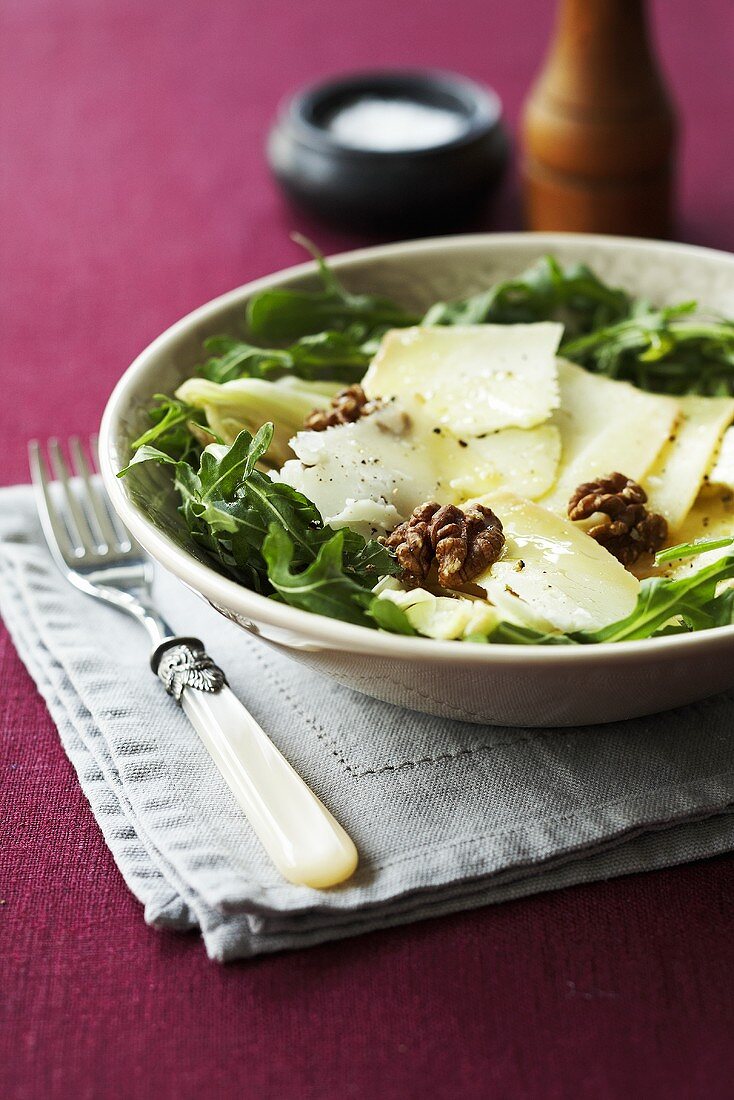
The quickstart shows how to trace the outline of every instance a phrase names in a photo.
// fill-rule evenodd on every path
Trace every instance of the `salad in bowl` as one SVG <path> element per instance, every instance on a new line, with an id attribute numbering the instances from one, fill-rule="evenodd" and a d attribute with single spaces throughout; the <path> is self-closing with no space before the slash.
<path id="1" fill-rule="evenodd" d="M 733 562 L 732 317 L 734 313 L 734 256 L 681 244 L 586 235 L 510 233 L 468 235 L 377 246 L 279 271 L 217 297 L 173 324 L 144 349 L 119 380 L 107 404 L 100 428 L 99 467 L 113 506 L 134 536 L 157 562 L 241 629 L 343 685 L 394 704 L 471 723 L 522 726 L 587 725 L 670 709 L 734 686 Z M 210 648 L 237 646 L 237 633 L 216 630 L 216 618 L 205 636 Z M 257 651 L 242 645 L 241 659 L 257 663 Z M 291 693 L 285 666 L 280 689 Z"/>
<path id="2" fill-rule="evenodd" d="M 663 306 L 602 277 L 589 265 L 542 252 L 520 274 L 487 282 L 477 293 L 417 309 L 379 292 L 354 292 L 318 253 L 319 287 L 269 286 L 250 297 L 236 327 L 204 338 L 200 360 L 174 388 L 153 398 L 119 477 L 132 479 L 144 464 L 159 464 L 177 494 L 179 513 L 192 549 L 217 572 L 270 601 L 376 631 L 463 644 L 582 647 L 688 634 L 734 624 L 734 323 L 690 299 Z"/>

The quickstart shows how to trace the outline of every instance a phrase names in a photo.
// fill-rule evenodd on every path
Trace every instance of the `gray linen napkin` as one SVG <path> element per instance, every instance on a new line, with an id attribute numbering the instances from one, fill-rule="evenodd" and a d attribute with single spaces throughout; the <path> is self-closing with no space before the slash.
<path id="1" fill-rule="evenodd" d="M 320 942 L 571 884 L 669 865 L 734 849 L 734 738 L 731 733 L 732 699 L 723 696 L 664 715 L 601 727 L 536 730 L 473 726 L 406 712 L 351 692 L 293 662 L 224 620 L 172 578 L 160 572 L 156 595 L 166 616 L 180 633 L 199 635 L 229 676 L 230 685 L 353 837 L 362 855 L 358 872 L 347 885 L 324 892 L 286 884 L 274 870 L 187 720 L 148 670 L 146 638 L 133 621 L 74 590 L 57 572 L 43 543 L 29 488 L 0 490 L 0 610 L 21 656 L 46 701 L 101 830 L 131 891 L 144 905 L 146 920 L 158 928 L 200 929 L 210 957 L 221 961 Z"/>

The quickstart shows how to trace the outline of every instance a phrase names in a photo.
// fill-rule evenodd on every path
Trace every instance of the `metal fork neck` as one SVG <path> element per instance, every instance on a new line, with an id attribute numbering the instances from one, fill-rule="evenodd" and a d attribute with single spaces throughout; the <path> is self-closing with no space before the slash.
<path id="1" fill-rule="evenodd" d="M 71 574 L 68 579 L 79 589 L 96 598 L 112 604 L 134 617 L 147 632 L 152 648 L 156 648 L 165 640 L 175 636 L 175 633 L 167 622 L 158 612 L 151 599 L 147 586 L 131 587 L 124 590 L 106 585 L 102 579 L 95 582 L 80 575 Z"/>
<path id="2" fill-rule="evenodd" d="M 145 598 L 145 593 L 137 596 L 135 609 L 131 611 L 147 632 L 153 648 L 157 647 L 164 641 L 174 636 L 174 632 L 168 623 L 158 612 L 151 602 Z"/>

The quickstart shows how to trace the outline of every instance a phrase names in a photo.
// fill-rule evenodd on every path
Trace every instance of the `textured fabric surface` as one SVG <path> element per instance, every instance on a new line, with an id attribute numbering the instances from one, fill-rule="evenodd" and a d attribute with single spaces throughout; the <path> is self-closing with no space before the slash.
<path id="1" fill-rule="evenodd" d="M 160 928 L 201 929 L 209 956 L 222 961 L 319 942 L 557 887 L 708 856 L 734 847 L 734 739 L 728 736 L 734 704 L 728 694 L 668 714 L 597 728 L 532 730 L 474 726 L 407 712 L 347 690 L 274 652 L 228 623 L 162 571 L 156 580 L 156 600 L 176 631 L 201 637 L 238 695 L 351 834 L 362 856 L 354 878 L 338 890 L 318 891 L 286 883 L 272 866 L 185 717 L 148 672 L 145 636 L 133 621 L 77 592 L 60 576 L 44 544 L 30 488 L 0 490 L 0 612 L 60 731 L 61 739 L 126 882 L 145 907 L 146 920 Z"/>
<path id="2" fill-rule="evenodd" d="M 112 861 L 46 710 L 6 634 L 0 635 L 0 938 L 0 1086 L 11 1097 L 202 1097 L 543 1097 L 729 1097 L 734 1074 L 731 907 L 734 856 L 588 885 L 225 968 L 208 964 L 196 937 L 159 933 L 147 926 Z M 499 88 L 512 125 L 546 43 L 553 7 L 542 0 L 391 3 L 387 0 L 257 4 L 249 0 L 64 0 L 4 0 L 0 5 L 0 410 L 1 480 L 10 484 L 26 479 L 26 438 L 93 430 L 113 383 L 135 354 L 167 324 L 215 294 L 300 258 L 286 234 L 299 227 L 329 251 L 365 242 L 328 233 L 285 210 L 268 178 L 261 154 L 263 134 L 280 97 L 308 79 L 357 67 L 403 63 L 455 68 Z M 734 10 L 729 0 L 695 4 L 651 2 L 660 53 L 683 118 L 677 237 L 732 250 L 730 86 L 734 59 Z M 511 175 L 490 226 L 520 228 L 516 188 Z"/>
<path id="3" fill-rule="evenodd" d="M 180 633 L 201 636 L 239 696 L 352 835 L 362 856 L 354 878 L 340 890 L 316 891 L 285 883 L 269 862 L 189 724 L 147 670 L 145 638 L 133 622 L 78 593 L 63 580 L 46 551 L 29 488 L 0 492 L 0 609 L 23 660 L 48 703 L 66 749 L 126 882 L 145 906 L 147 921 L 161 928 L 201 929 L 210 956 L 222 961 L 268 951 L 298 947 L 518 895 L 715 854 L 734 846 L 734 742 L 728 735 L 733 704 L 728 695 L 664 715 L 597 729 L 529 730 L 471 726 L 402 711 L 337 686 L 245 636 L 162 572 L 156 586 L 162 612 Z"/>

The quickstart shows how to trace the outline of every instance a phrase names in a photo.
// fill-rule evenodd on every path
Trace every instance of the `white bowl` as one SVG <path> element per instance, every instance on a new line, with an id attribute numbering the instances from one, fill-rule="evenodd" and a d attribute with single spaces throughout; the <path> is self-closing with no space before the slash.
<path id="1" fill-rule="evenodd" d="M 313 668 L 356 690 L 405 707 L 470 722 L 527 726 L 553 726 L 600 723 L 656 712 L 698 700 L 734 685 L 734 626 L 653 640 L 581 647 L 530 647 L 444 642 L 386 634 L 297 610 L 253 593 L 209 567 L 189 543 L 176 511 L 176 498 L 164 467 L 142 465 L 137 479 L 114 476 L 129 461 L 129 443 L 146 425 L 145 410 L 156 392 L 172 392 L 201 359 L 201 340 L 215 333 L 233 330 L 241 321 L 245 302 L 256 292 L 272 286 L 313 286 L 315 267 L 310 263 L 250 283 L 210 302 L 169 328 L 136 359 L 118 383 L 105 410 L 100 433 L 100 462 L 104 482 L 117 512 L 149 554 L 227 617 Z M 734 316 L 734 255 L 677 244 L 619 238 L 558 234 L 500 234 L 452 237 L 372 248 L 346 254 L 330 261 L 350 289 L 382 293 L 412 308 L 469 294 L 516 273 L 547 252 L 564 261 L 585 261 L 605 280 L 661 304 L 696 298 L 705 307 Z"/>

